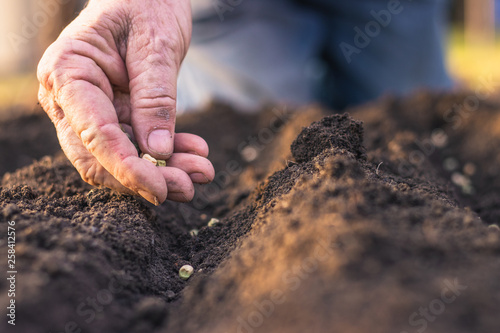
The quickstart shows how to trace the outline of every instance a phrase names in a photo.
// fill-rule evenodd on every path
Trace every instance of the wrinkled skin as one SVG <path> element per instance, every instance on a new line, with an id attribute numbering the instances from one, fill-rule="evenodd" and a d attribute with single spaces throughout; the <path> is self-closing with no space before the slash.
<path id="1" fill-rule="evenodd" d="M 125 193 L 138 194 L 156 205 L 167 199 L 184 202 L 192 199 L 194 194 L 193 183 L 207 183 L 214 178 L 214 166 L 207 160 L 208 147 L 204 139 L 192 134 L 175 132 L 176 98 L 176 81 L 179 68 L 188 48 L 191 34 L 191 12 L 189 0 L 91 0 L 88 5 L 47 50 L 39 63 L 38 78 L 40 82 L 39 101 L 55 126 L 62 149 L 85 181 L 95 186 L 104 186 Z M 136 149 L 122 128 L 137 142 L 142 152 L 147 153 L 156 158 L 167 160 L 167 167 L 158 167 L 139 157 Z"/>

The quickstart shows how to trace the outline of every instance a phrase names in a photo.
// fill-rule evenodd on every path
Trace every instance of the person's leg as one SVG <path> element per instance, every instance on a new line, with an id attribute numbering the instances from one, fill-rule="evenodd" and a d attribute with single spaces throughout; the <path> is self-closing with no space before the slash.
<path id="1" fill-rule="evenodd" d="M 356 1 L 334 0 L 308 0 L 307 3 L 314 3 L 323 12 L 328 14 L 329 40 L 327 54 L 331 67 L 330 82 L 324 86 L 328 88 L 323 94 L 332 106 L 339 109 L 364 102 L 375 98 L 386 92 L 405 94 L 423 86 L 435 89 L 450 88 L 452 83 L 447 74 L 444 63 L 443 41 L 446 27 L 447 0 L 362 0 Z"/>
<path id="2" fill-rule="evenodd" d="M 286 0 L 217 1 L 209 0 L 193 0 L 193 34 L 191 46 L 181 68 L 178 84 L 178 110 L 198 109 L 213 99 L 219 99 L 234 105 L 243 110 L 251 110 L 269 102 L 285 102 L 295 104 L 305 104 L 314 101 L 313 93 L 315 81 L 319 81 L 315 75 L 315 60 L 322 38 L 322 23 L 317 16 L 307 12 Z"/>

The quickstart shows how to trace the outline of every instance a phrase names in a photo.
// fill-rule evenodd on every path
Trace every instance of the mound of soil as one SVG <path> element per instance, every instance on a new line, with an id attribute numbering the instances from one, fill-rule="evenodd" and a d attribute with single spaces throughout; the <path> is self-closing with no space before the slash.
<path id="1" fill-rule="evenodd" d="M 63 155 L 50 156 L 3 176 L 0 194 L 1 229 L 7 231 L 7 221 L 16 221 L 16 330 L 23 332 L 413 332 L 495 332 L 499 330 L 500 286 L 497 281 L 500 271 L 500 182 L 499 178 L 500 106 L 483 100 L 472 111 L 468 107 L 469 93 L 450 95 L 420 93 L 405 99 L 387 98 L 338 116 L 314 107 L 290 111 L 272 106 L 255 115 L 243 115 L 219 104 L 202 113 L 179 118 L 178 130 L 196 133 L 208 139 L 217 177 L 211 185 L 199 187 L 195 198 L 191 204 L 166 203 L 156 208 L 140 199 L 86 186 Z M 195 268 L 194 274 L 187 282 L 179 278 L 178 269 L 187 263 Z M 0 307 L 7 308 L 8 280 L 0 280 Z M 7 232 L 0 235 L 2 253 L 7 254 Z M 4 145 L 15 148 L 17 137 L 13 133 Z M 6 333 L 14 329 L 3 320 L 0 325 Z M 206 225 L 213 216 L 221 221 L 213 226 Z M 23 133 L 23 121 L 18 122 L 18 133 Z M 2 130 L 10 124 L 0 124 Z"/>
<path id="2" fill-rule="evenodd" d="M 319 121 L 312 124 L 303 130 L 292 144 L 291 149 L 292 154 L 296 162 L 301 163 L 309 161 L 326 150 L 342 151 L 347 150 L 359 158 L 364 157 L 365 153 L 365 149 L 363 146 L 363 130 L 361 121 L 353 121 L 346 113 L 342 116 L 332 117 L 326 117 Z"/>

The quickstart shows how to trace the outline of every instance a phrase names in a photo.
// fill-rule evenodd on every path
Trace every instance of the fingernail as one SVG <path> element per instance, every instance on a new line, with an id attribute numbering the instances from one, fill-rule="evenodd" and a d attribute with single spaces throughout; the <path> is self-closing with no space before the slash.
<path id="1" fill-rule="evenodd" d="M 168 156 L 172 155 L 173 149 L 173 140 L 172 135 L 170 131 L 165 129 L 159 129 L 151 132 L 148 137 L 148 147 L 151 152 L 159 155 Z"/>
<path id="2" fill-rule="evenodd" d="M 210 180 L 202 173 L 193 173 L 189 175 L 191 179 L 194 183 L 205 184 L 210 182 Z"/>
<path id="3" fill-rule="evenodd" d="M 149 202 L 155 205 L 155 206 L 159 206 L 159 203 L 157 197 L 146 191 L 140 190 L 138 190 L 137 193 Z"/>

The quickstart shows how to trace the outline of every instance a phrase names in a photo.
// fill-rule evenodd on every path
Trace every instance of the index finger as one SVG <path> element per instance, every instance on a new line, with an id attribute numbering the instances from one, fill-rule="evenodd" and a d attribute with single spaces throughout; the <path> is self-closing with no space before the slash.
<path id="1" fill-rule="evenodd" d="M 118 118 L 112 102 L 104 92 L 92 83 L 82 80 L 75 80 L 63 85 L 59 91 L 57 98 L 57 102 L 62 109 L 71 127 L 80 138 L 85 147 L 111 175 L 115 177 L 121 184 L 151 201 L 163 202 L 167 196 L 168 189 L 164 178 L 160 171 L 150 162 L 139 158 L 137 150 L 120 128 Z"/>

